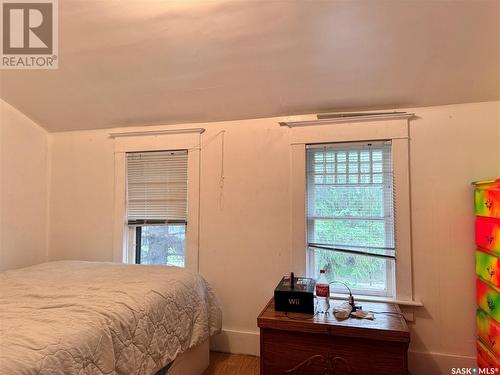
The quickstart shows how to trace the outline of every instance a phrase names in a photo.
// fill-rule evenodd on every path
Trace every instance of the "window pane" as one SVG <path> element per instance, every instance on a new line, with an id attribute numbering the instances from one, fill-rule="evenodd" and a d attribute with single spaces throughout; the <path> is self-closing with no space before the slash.
<path id="1" fill-rule="evenodd" d="M 370 175 L 368 174 L 364 174 L 366 175 L 361 175 L 360 178 L 360 182 L 364 184 L 369 184 L 370 182 Z"/>
<path id="2" fill-rule="evenodd" d="M 380 162 L 375 162 L 377 163 L 373 163 L 373 173 L 382 173 L 383 171 L 383 164 Z"/>
<path id="3" fill-rule="evenodd" d="M 322 163 L 320 164 L 316 164 L 314 165 L 314 169 L 316 173 L 324 173 L 324 164 Z"/>
<path id="4" fill-rule="evenodd" d="M 314 274 L 316 278 L 319 277 L 319 270 L 323 268 L 326 272 L 326 276 L 329 282 L 336 281 L 341 281 L 347 283 L 352 289 L 365 290 L 384 291 L 387 289 L 387 282 L 386 278 L 388 265 L 391 260 L 361 255 L 348 254 L 327 250 L 317 250 L 310 250 L 314 252 Z M 332 287 L 343 292 L 343 286 L 340 284 L 332 284 Z"/>
<path id="5" fill-rule="evenodd" d="M 372 153 L 372 160 L 375 161 L 381 161 L 382 159 L 382 151 L 380 150 L 374 150 Z"/>
<path id="6" fill-rule="evenodd" d="M 182 225 L 143 226 L 142 226 L 141 249 L 141 264 L 160 264 L 184 267 L 185 261 L 185 231 L 186 227 Z"/>
<path id="7" fill-rule="evenodd" d="M 349 173 L 358 173 L 359 171 L 358 164 L 356 163 L 350 163 L 349 166 Z"/>
<path id="8" fill-rule="evenodd" d="M 354 246 L 387 247 L 393 244 L 386 244 L 385 224 L 383 220 L 314 220 L 312 233 L 310 233 L 309 242 L 314 243 L 335 245 Z"/>
<path id="9" fill-rule="evenodd" d="M 337 161 L 338 163 L 345 162 L 346 162 L 346 152 L 337 152 Z"/>
<path id="10" fill-rule="evenodd" d="M 361 186 L 357 187 L 339 186 L 316 186 L 314 188 L 314 194 L 309 205 L 309 216 L 320 217 L 340 217 L 344 216 L 359 217 L 384 217 L 384 190 L 382 186 Z M 357 181 L 358 175 L 350 177 L 349 183 Z M 316 179 L 321 176 L 315 176 Z"/>
<path id="11" fill-rule="evenodd" d="M 369 173 L 370 171 L 370 165 L 367 163 L 362 163 L 361 166 L 361 173 Z"/>
<path id="12" fill-rule="evenodd" d="M 349 183 L 352 184 L 357 184 L 359 180 L 358 175 L 349 175 Z"/>

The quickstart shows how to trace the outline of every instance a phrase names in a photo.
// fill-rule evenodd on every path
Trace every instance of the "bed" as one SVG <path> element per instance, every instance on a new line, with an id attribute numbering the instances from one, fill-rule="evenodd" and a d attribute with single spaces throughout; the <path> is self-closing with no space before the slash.
<path id="1" fill-rule="evenodd" d="M 0 273 L 0 374 L 23 374 L 56 375 L 60 374 L 111 375 L 198 374 L 206 367 L 208 359 L 208 338 L 221 330 L 221 310 L 210 287 L 200 275 L 177 267 L 135 265 L 73 261 L 47 262 L 30 267 Z M 184 370 L 185 365 L 191 369 Z"/>

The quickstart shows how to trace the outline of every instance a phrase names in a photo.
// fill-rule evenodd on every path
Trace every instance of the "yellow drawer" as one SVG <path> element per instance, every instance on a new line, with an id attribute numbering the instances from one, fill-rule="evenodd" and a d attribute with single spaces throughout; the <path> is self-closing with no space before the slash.
<path id="1" fill-rule="evenodd" d="M 498 357 L 500 357 L 500 324 L 493 319 L 485 312 L 481 309 L 477 309 L 477 332 L 479 337 L 488 349 Z"/>
<path id="2" fill-rule="evenodd" d="M 500 218 L 500 179 L 496 179 L 485 183 L 476 183 L 476 188 L 474 196 L 475 197 L 474 202 L 475 211 L 476 215 L 480 216 L 491 217 L 495 217 Z"/>
<path id="3" fill-rule="evenodd" d="M 475 254 L 476 260 L 476 274 L 482 279 L 499 288 L 500 288 L 500 260 L 495 255 L 491 254 L 481 251 L 477 250 Z"/>

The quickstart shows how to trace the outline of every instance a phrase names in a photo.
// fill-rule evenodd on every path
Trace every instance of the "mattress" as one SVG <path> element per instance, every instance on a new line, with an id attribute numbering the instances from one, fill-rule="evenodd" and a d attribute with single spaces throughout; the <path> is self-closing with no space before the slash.
<path id="1" fill-rule="evenodd" d="M 116 264 L 74 261 L 63 261 L 46 263 L 26 268 L 0 273 L 0 374 L 38 374 L 43 375 L 74 374 L 152 375 L 171 362 L 180 354 L 201 343 L 221 330 L 221 310 L 212 289 L 200 275 L 177 267 Z"/>

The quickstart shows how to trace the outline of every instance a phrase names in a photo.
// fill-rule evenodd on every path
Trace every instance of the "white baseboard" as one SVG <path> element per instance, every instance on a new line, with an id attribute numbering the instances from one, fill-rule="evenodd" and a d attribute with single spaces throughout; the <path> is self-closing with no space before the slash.
<path id="1" fill-rule="evenodd" d="M 465 356 L 461 356 L 450 354 L 426 352 L 419 352 L 409 351 L 409 368 L 412 375 L 434 375 L 451 374 L 451 368 L 472 368 L 477 366 L 476 361 L 476 357 Z"/>
<path id="2" fill-rule="evenodd" d="M 260 336 L 258 332 L 239 331 L 233 330 L 223 329 L 221 333 L 211 338 L 210 346 L 211 350 L 219 351 L 228 353 L 239 354 L 244 354 L 258 356 L 260 351 Z"/>
<path id="3" fill-rule="evenodd" d="M 463 356 L 441 353 L 423 352 L 409 351 L 409 368 L 412 375 L 446 375 L 451 373 L 451 368 L 461 368 L 476 367 L 476 357 Z M 235 330 L 223 329 L 220 334 L 211 338 L 211 350 L 237 354 L 245 354 L 258 356 L 260 351 L 260 336 L 258 332 L 239 331 Z"/>

